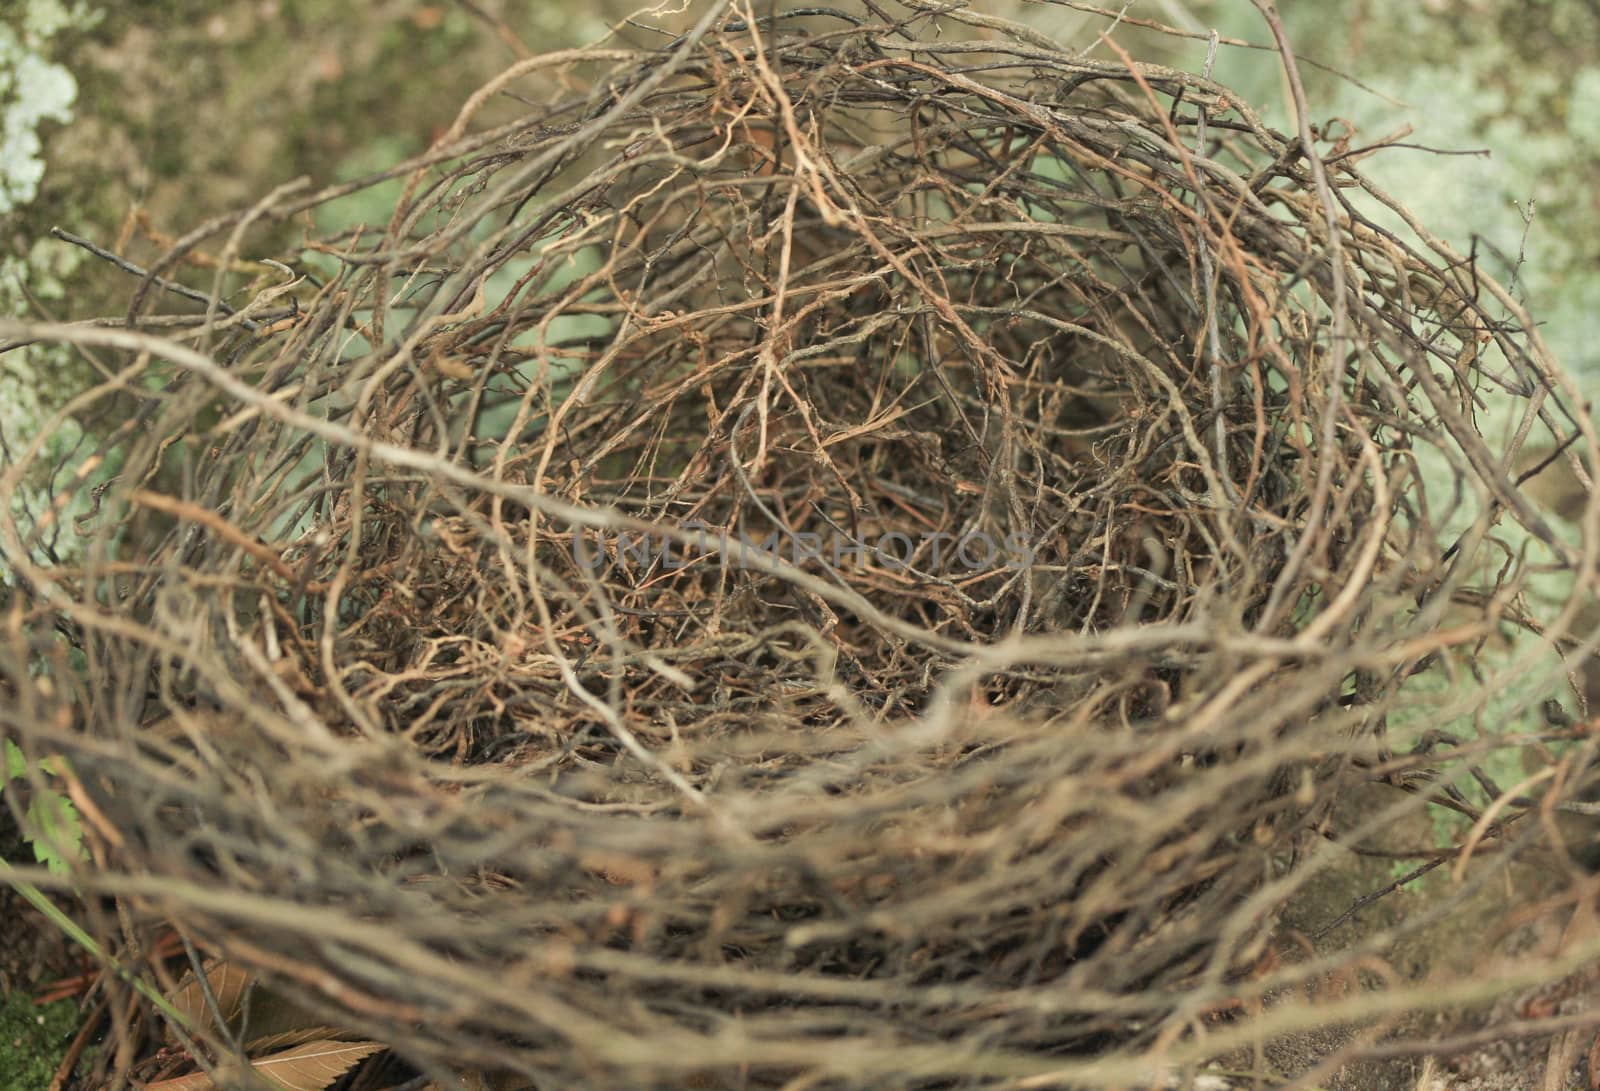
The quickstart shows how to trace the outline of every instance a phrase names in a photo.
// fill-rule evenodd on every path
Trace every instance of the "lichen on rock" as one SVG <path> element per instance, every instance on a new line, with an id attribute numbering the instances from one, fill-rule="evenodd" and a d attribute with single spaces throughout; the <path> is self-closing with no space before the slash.
<path id="1" fill-rule="evenodd" d="M 48 57 L 51 39 L 61 30 L 92 25 L 99 15 L 89 4 L 80 2 L 69 7 L 58 0 L 34 0 L 24 6 L 19 23 L 0 23 L 0 125 L 0 214 L 12 212 L 30 202 L 36 194 L 45 169 L 39 128 L 45 122 L 69 123 L 78 85 L 70 70 Z"/>

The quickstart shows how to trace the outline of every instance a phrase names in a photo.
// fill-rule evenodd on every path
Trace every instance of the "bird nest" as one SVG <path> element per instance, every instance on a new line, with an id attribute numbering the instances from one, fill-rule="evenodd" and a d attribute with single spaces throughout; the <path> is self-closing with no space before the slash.
<path id="1" fill-rule="evenodd" d="M 1183 71 L 1073 54 L 1029 34 L 940 35 L 925 14 L 892 23 L 835 11 L 751 21 L 720 6 L 664 45 L 531 57 L 485 85 L 428 153 L 381 175 L 311 193 L 299 183 L 188 234 L 142 275 L 127 315 L 112 324 L 6 326 L 7 336 L 76 344 L 111 375 L 72 408 L 102 440 L 71 485 L 94 494 L 80 560 L 57 556 L 63 522 L 41 511 L 0 531 L 13 579 L 6 665 L 12 737 L 69 767 L 90 857 L 75 868 L 91 926 L 103 950 L 132 967 L 161 926 L 426 1074 L 494 1073 L 499 1086 L 1126 1087 L 1248 1039 L 1263 999 L 1289 980 L 1271 926 L 1345 788 L 1375 779 L 1416 788 L 1385 721 L 1407 679 L 1515 621 L 1516 565 L 1484 573 L 1501 527 L 1575 559 L 1523 498 L 1477 423 L 1491 397 L 1526 425 L 1566 436 L 1560 379 L 1508 293 L 1430 236 L 1362 176 L 1350 141 L 1276 132 L 1222 85 Z M 147 1079 L 225 1056 L 217 1020 L 191 1019 L 191 1053 L 156 1052 L 157 1027 L 123 1011 L 126 1048 L 98 1062 Z M 390 183 L 383 223 L 343 211 Z M 184 990 L 169 962 L 145 961 L 168 1000 Z M 20 451 L 4 482 L 13 489 L 35 456 Z"/>

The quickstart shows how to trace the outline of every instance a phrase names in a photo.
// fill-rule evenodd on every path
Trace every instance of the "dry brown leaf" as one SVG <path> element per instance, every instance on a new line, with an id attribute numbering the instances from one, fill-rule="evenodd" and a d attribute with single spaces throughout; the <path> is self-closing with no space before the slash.
<path id="1" fill-rule="evenodd" d="M 217 1091 L 218 1086 L 211 1076 L 203 1071 L 188 1075 L 145 1085 L 145 1091 Z"/>
<path id="2" fill-rule="evenodd" d="M 333 1029 L 327 1029 L 323 1018 L 305 1009 L 288 997 L 262 984 L 258 984 L 249 996 L 247 1019 L 238 1030 L 252 1056 L 266 1048 L 280 1048 L 284 1044 L 298 1044 L 310 1038 L 303 1036 L 292 1042 L 279 1042 L 280 1038 L 314 1029 L 324 1032 L 310 1036 L 333 1039 L 354 1039 L 360 1036 Z M 271 1042 L 269 1046 L 258 1046 L 264 1039 Z"/>
<path id="3" fill-rule="evenodd" d="M 247 1041 L 245 1046 L 247 1054 L 254 1056 L 317 1040 L 349 1040 L 355 1037 L 335 1027 L 324 1025 L 316 1025 L 281 1031 L 254 1037 Z"/>
<path id="4" fill-rule="evenodd" d="M 206 1034 L 232 1033 L 245 1037 L 245 1052 L 252 1058 L 319 1040 L 332 1041 L 352 1039 L 356 1036 L 329 1025 L 281 995 L 255 982 L 246 971 L 221 960 L 207 963 L 206 978 L 219 1009 L 213 1012 L 198 978 L 189 972 L 168 999 L 185 1016 L 195 1033 Z"/>
<path id="5" fill-rule="evenodd" d="M 373 1042 L 348 1042 L 320 1039 L 283 1052 L 253 1060 L 250 1067 L 270 1085 L 289 1091 L 323 1091 L 359 1062 L 385 1049 L 383 1045 Z M 148 1085 L 145 1091 L 218 1091 L 218 1085 L 209 1074 L 202 1072 Z"/>
<path id="6" fill-rule="evenodd" d="M 322 1091 L 359 1062 L 385 1049 L 382 1044 L 374 1042 L 346 1042 L 327 1039 L 319 1039 L 280 1053 L 253 1061 L 252 1066 L 269 1080 L 290 1091 Z"/>
<path id="7" fill-rule="evenodd" d="M 251 977 L 247 972 L 225 961 L 207 963 L 205 981 L 217 1003 L 218 1011 L 212 1010 L 201 981 L 190 971 L 167 1000 L 187 1019 L 189 1029 L 197 1033 L 219 1033 L 238 1018 L 243 1008 L 244 998 L 251 985 Z"/>

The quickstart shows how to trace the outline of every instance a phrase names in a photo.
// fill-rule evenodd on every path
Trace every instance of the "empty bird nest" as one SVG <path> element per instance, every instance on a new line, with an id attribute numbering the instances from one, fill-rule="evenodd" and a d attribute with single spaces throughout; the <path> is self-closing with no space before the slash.
<path id="1" fill-rule="evenodd" d="M 1506 471 L 1525 438 L 1576 435 L 1562 379 L 1512 296 L 1364 179 L 1352 142 L 1275 131 L 1217 82 L 1098 50 L 1094 60 L 990 21 L 963 36 L 959 14 L 817 11 L 756 19 L 719 3 L 680 38 L 526 59 L 484 86 L 427 153 L 380 175 L 313 193 L 301 182 L 190 232 L 140 274 L 127 313 L 110 322 L 5 324 L 6 339 L 77 345 L 107 376 L 69 408 L 89 437 L 56 472 L 58 504 L 7 504 L 3 732 L 81 812 L 84 850 L 70 870 L 116 997 L 137 977 L 189 1016 L 183 1037 L 146 1002 L 111 1005 L 125 1046 L 80 1064 L 79 1080 L 164 1079 L 305 1047 L 248 1031 L 242 980 L 293 998 L 347 1054 L 330 1079 L 389 1046 L 392 1082 L 474 1073 L 498 1087 L 1137 1087 L 1251 1039 L 1263 1001 L 1299 978 L 1273 925 L 1345 788 L 1377 780 L 1414 793 L 1450 748 L 1395 738 L 1387 719 L 1409 680 L 1521 625 L 1519 550 L 1578 561 Z M 40 445 L 9 436 L 8 496 L 41 470 Z M 1483 850 L 1515 848 L 1521 802 L 1479 830 Z M 167 927 L 186 942 L 176 963 L 148 953 Z M 1508 446 L 1480 434 L 1490 412 L 1515 423 Z M 349 210 L 391 185 L 379 223 Z"/>

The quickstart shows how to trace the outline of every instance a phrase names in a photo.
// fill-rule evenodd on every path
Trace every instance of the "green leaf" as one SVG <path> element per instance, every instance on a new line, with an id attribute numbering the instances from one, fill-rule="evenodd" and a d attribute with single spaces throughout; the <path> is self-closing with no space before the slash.
<path id="1" fill-rule="evenodd" d="M 36 859 L 55 875 L 67 875 L 72 860 L 80 860 L 84 857 L 82 824 L 74 806 L 65 796 L 47 790 L 39 793 L 28 808 L 27 819 L 35 834 L 32 845 Z"/>
<path id="2" fill-rule="evenodd" d="M 14 779 L 27 780 L 29 776 L 27 759 L 20 748 L 13 740 L 7 740 L 5 746 L 6 782 Z M 56 775 L 59 770 L 54 759 L 45 759 L 39 763 L 40 769 L 47 774 Z"/>
<path id="3" fill-rule="evenodd" d="M 83 857 L 83 829 L 78 813 L 69 799 L 61 794 L 47 788 L 38 791 L 25 813 L 35 858 L 53 873 L 60 876 L 68 873 L 70 861 Z M 5 742 L 5 781 L 29 780 L 29 764 L 20 747 L 12 740 Z M 40 770 L 55 776 L 60 765 L 53 759 L 46 759 L 38 763 Z"/>

